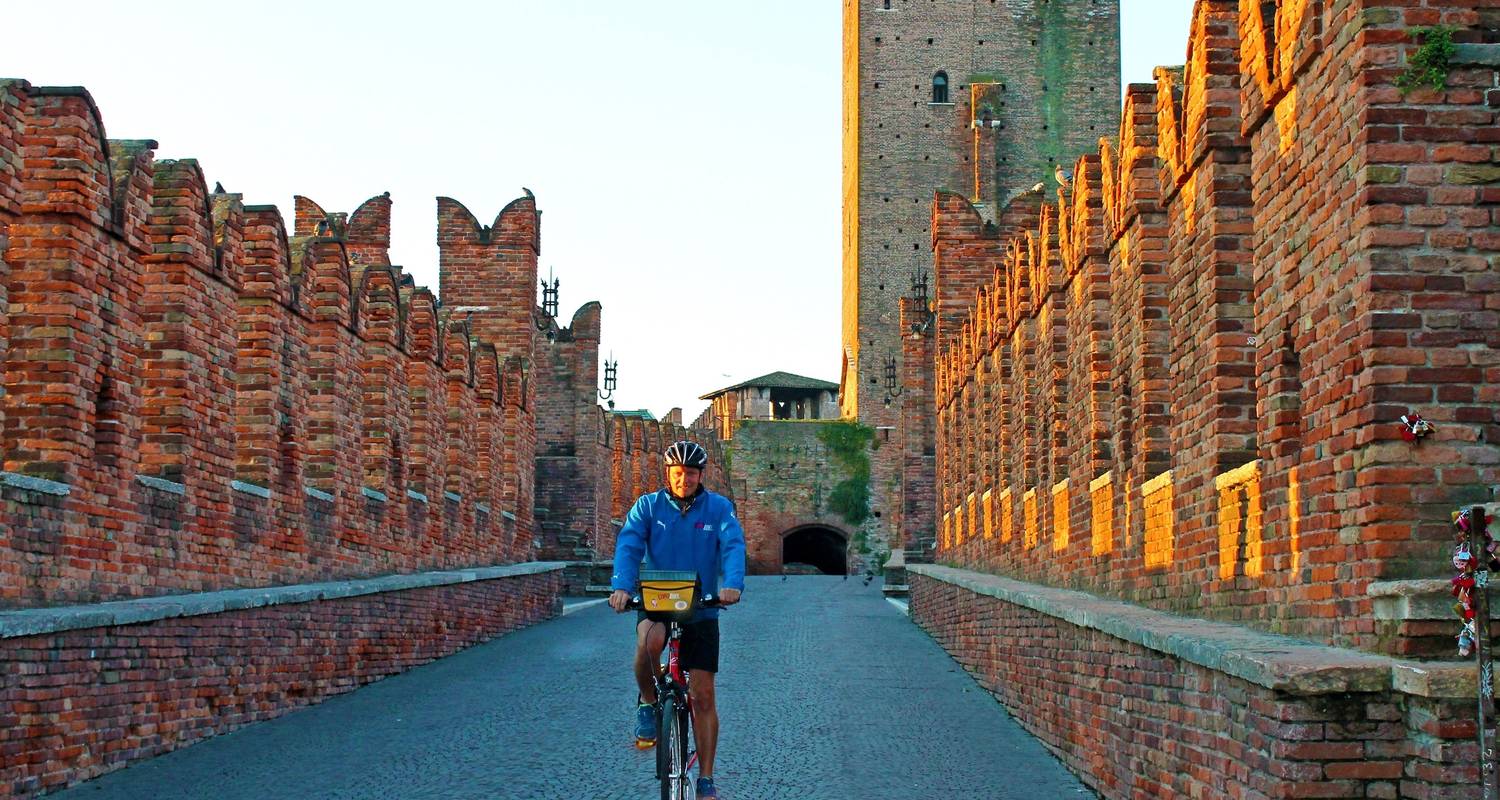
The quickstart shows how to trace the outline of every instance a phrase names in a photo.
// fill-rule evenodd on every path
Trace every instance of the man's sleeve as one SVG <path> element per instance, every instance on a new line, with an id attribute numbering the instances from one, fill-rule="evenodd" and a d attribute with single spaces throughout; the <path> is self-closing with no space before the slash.
<path id="1" fill-rule="evenodd" d="M 624 524 L 618 534 L 614 560 L 614 569 L 611 581 L 611 589 L 635 592 L 639 579 L 639 568 L 646 549 L 646 537 L 650 523 L 645 510 L 645 497 L 637 500 L 628 513 Z"/>
<path id="2" fill-rule="evenodd" d="M 719 531 L 721 559 L 721 570 L 724 576 L 723 586 L 741 591 L 745 589 L 746 557 L 746 546 L 743 528 L 736 516 L 732 504 L 726 510 L 725 519 Z"/>

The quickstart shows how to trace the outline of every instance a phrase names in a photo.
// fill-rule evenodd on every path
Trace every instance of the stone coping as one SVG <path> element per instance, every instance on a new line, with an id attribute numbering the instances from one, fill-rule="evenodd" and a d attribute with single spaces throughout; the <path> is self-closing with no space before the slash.
<path id="1" fill-rule="evenodd" d="M 1044 586 L 995 575 L 940 565 L 909 564 L 906 571 L 1031 609 L 1082 628 L 1091 629 L 1277 691 L 1298 695 L 1393 691 L 1425 697 L 1475 697 L 1478 672 L 1473 662 L 1421 662 L 1328 646 L 1232 624 L 1182 616 L 1077 591 Z"/>
<path id="2" fill-rule="evenodd" d="M 70 485 L 41 478 L 9 472 L 0 472 L 0 485 L 14 488 L 57 496 L 66 496 L 70 494 Z"/>
<path id="3" fill-rule="evenodd" d="M 285 604 L 303 603 L 560 571 L 565 567 L 564 562 L 529 562 L 520 564 L 445 571 L 390 575 L 361 579 L 152 597 L 84 605 L 0 611 L 0 639 L 56 633 L 70 630 L 145 623 L 171 618 L 196 616 Z"/>

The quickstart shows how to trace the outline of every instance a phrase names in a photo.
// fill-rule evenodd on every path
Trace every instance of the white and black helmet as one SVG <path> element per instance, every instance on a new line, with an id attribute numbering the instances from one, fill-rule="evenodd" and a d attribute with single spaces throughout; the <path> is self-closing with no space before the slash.
<path id="1" fill-rule="evenodd" d="M 683 440 L 674 443 L 667 448 L 664 454 L 665 466 L 680 466 L 704 469 L 708 461 L 707 452 L 695 442 Z"/>

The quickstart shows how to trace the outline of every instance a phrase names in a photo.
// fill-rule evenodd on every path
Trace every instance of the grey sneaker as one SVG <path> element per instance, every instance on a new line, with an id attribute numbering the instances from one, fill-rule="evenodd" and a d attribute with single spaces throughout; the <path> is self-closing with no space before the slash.
<path id="1" fill-rule="evenodd" d="M 718 800 L 719 795 L 715 786 L 712 778 L 698 777 L 696 785 L 696 798 L 699 800 Z"/>

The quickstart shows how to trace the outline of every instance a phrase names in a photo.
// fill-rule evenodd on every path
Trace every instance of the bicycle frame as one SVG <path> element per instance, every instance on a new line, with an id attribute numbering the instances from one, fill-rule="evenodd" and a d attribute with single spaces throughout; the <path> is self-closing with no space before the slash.
<path id="1" fill-rule="evenodd" d="M 662 782 L 662 798 L 685 798 L 690 796 L 692 783 L 690 773 L 698 759 L 692 727 L 693 710 L 688 673 L 681 666 L 681 651 L 682 623 L 671 621 L 663 623 L 667 626 L 666 663 L 664 669 L 659 664 L 655 676 L 656 698 L 655 707 L 662 731 L 656 744 L 657 754 L 656 779 Z M 717 598 L 705 597 L 698 607 L 718 607 Z M 675 744 L 666 740 L 674 728 L 679 738 Z M 675 725 L 669 725 L 668 712 L 679 716 Z M 630 608 L 639 608 L 639 598 L 632 600 Z"/>
<path id="2" fill-rule="evenodd" d="M 692 714 L 692 700 L 687 673 L 681 668 L 680 655 L 682 628 L 680 623 L 672 622 L 668 624 L 668 639 L 665 651 L 667 662 L 665 669 L 659 670 L 657 678 L 657 697 L 656 706 L 658 718 L 664 720 L 669 697 L 673 702 L 671 707 L 684 710 L 684 717 L 681 721 L 681 735 L 688 743 L 693 744 L 691 724 Z M 678 764 L 662 764 L 663 758 L 658 758 L 658 780 L 686 777 L 697 761 L 697 753 L 695 749 Z M 659 755 L 670 751 L 663 741 L 658 741 Z M 664 766 L 672 772 L 667 775 L 661 774 Z"/>

